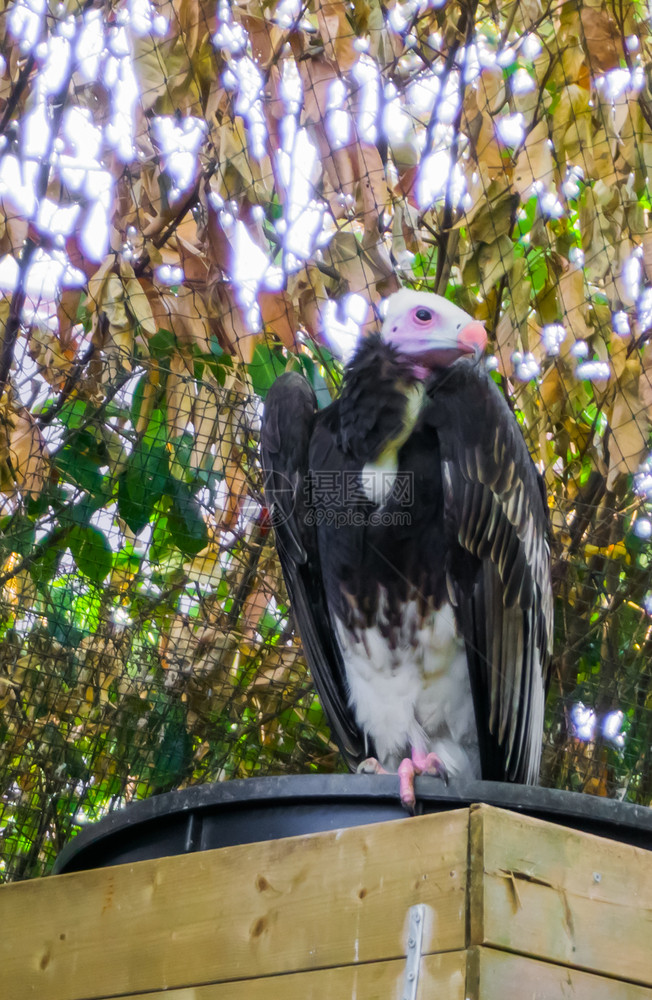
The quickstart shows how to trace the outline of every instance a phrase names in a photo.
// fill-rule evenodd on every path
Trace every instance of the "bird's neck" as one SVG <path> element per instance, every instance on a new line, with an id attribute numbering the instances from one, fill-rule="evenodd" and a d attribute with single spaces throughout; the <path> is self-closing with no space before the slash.
<path id="1" fill-rule="evenodd" d="M 339 404 L 341 447 L 363 464 L 372 463 L 385 467 L 397 463 L 398 452 L 412 432 L 419 415 L 424 395 L 424 383 L 414 377 L 411 364 L 400 358 L 393 347 L 384 343 L 377 335 L 369 338 L 361 345 L 346 372 Z"/>

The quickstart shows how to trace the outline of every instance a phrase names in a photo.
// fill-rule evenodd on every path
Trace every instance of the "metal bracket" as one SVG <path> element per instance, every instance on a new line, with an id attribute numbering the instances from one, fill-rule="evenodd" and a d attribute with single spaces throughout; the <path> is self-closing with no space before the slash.
<path id="1" fill-rule="evenodd" d="M 417 904 L 409 908 L 408 940 L 405 976 L 402 994 L 402 1000 L 416 1000 L 418 985 L 425 915 L 425 904 Z"/>

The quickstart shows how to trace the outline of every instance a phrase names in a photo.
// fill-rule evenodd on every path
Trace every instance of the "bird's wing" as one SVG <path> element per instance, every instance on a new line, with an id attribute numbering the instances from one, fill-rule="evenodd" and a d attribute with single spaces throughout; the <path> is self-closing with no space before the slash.
<path id="1" fill-rule="evenodd" d="M 449 541 L 448 587 L 467 650 L 485 778 L 533 783 L 538 779 L 548 673 L 552 643 L 552 601 L 547 506 L 542 481 L 532 462 L 518 424 L 493 380 L 478 365 L 463 359 L 434 377 L 428 391 L 431 399 L 425 418 L 436 427 L 441 449 L 446 531 Z"/>
<path id="2" fill-rule="evenodd" d="M 305 489 L 310 441 L 313 431 L 317 406 L 315 394 L 306 379 L 296 372 L 280 375 L 267 394 L 261 434 L 261 451 L 265 481 L 265 494 L 276 536 L 277 548 L 293 612 L 303 644 L 304 651 L 320 700 L 334 737 L 352 770 L 372 751 L 367 747 L 349 706 L 344 667 L 325 595 L 315 527 L 306 515 L 310 510 Z"/>

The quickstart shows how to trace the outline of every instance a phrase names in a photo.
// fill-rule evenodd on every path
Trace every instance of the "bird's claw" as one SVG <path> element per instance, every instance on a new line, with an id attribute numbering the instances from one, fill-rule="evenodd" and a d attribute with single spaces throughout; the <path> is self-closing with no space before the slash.
<path id="1" fill-rule="evenodd" d="M 425 754 L 413 750 L 411 758 L 404 758 L 399 765 L 398 769 L 399 783 L 399 791 L 402 804 L 407 811 L 413 814 L 415 810 L 416 800 L 414 786 L 415 775 L 426 774 L 437 776 L 448 782 L 448 772 L 440 758 L 434 753 Z"/>
<path id="2" fill-rule="evenodd" d="M 408 812 L 414 813 L 416 803 L 414 785 L 414 779 L 416 775 L 427 774 L 437 776 L 447 782 L 449 777 L 445 766 L 436 753 L 425 753 L 413 750 L 411 757 L 404 758 L 398 766 L 399 788 L 401 803 Z M 389 773 L 376 758 L 370 756 L 360 763 L 357 769 L 357 773 L 366 774 L 385 774 Z"/>
<path id="3" fill-rule="evenodd" d="M 380 763 L 375 757 L 369 757 L 360 763 L 357 769 L 357 773 L 364 774 L 385 774 L 389 773 Z"/>

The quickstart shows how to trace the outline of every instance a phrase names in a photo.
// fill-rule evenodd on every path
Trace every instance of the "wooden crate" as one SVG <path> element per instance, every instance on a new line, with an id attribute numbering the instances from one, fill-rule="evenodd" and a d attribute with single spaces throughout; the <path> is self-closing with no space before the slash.
<path id="1" fill-rule="evenodd" d="M 590 1000 L 652 1000 L 652 853 L 482 805 L 428 816 L 59 876 L 0 888 L 0 997 L 4 1000 L 88 1000 L 128 996 L 135 1000 L 188 1000 L 382 1000 L 408 997 L 406 974 L 410 913 L 423 914 L 421 958 L 418 966 L 416 1000 L 550 1000 L 569 997 Z"/>

